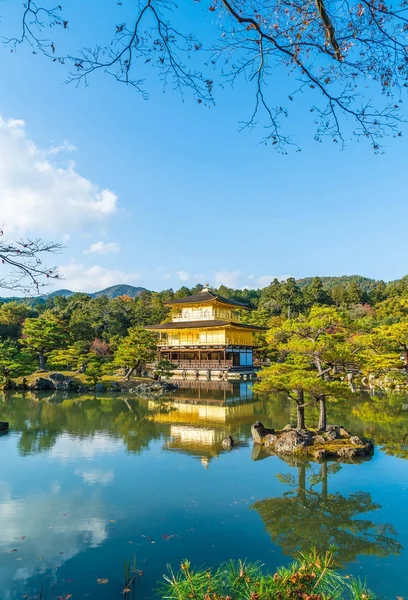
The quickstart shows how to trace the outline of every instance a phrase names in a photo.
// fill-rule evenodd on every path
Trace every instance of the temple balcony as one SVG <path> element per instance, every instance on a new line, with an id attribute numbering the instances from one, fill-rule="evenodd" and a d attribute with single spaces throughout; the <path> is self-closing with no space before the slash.
<path id="1" fill-rule="evenodd" d="M 239 322 L 241 317 L 240 312 L 234 310 L 207 308 L 191 308 L 189 307 L 177 312 L 173 311 L 172 318 L 172 322 L 204 321 L 213 320 L 222 320 Z"/>
<path id="2" fill-rule="evenodd" d="M 190 346 L 194 347 L 197 346 L 203 347 L 226 346 L 253 346 L 254 344 L 248 341 L 248 339 L 245 340 L 241 339 L 227 338 L 216 340 L 209 341 L 197 339 L 165 339 L 161 338 L 163 339 L 158 340 L 157 345 L 161 347 L 186 347 Z"/>

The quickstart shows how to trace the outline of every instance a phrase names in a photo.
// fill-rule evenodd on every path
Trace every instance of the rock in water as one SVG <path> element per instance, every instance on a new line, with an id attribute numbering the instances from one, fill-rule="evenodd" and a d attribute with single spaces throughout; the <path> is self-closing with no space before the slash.
<path id="1" fill-rule="evenodd" d="M 269 429 L 265 428 L 261 422 L 257 420 L 251 427 L 251 432 L 253 439 L 254 443 L 258 444 L 262 444 L 264 443 L 264 439 L 267 434 L 273 434 L 275 433 L 274 429 Z"/>
<path id="2" fill-rule="evenodd" d="M 53 382 L 49 379 L 38 377 L 33 383 L 31 387 L 35 390 L 54 390 L 55 386 Z"/>
<path id="3" fill-rule="evenodd" d="M 9 427 L 9 423 L 4 421 L 0 421 L 0 432 L 8 431 Z"/>
<path id="4" fill-rule="evenodd" d="M 95 392 L 98 393 L 103 393 L 104 391 L 104 387 L 103 383 L 97 383 L 95 386 Z"/>
<path id="5" fill-rule="evenodd" d="M 364 445 L 364 441 L 360 438 L 357 436 L 352 436 L 350 439 L 350 443 L 357 446 L 360 446 Z"/>
<path id="6" fill-rule="evenodd" d="M 278 437 L 276 434 L 268 433 L 263 439 L 263 443 L 265 447 L 272 448 L 275 444 L 278 439 Z"/>
<path id="7" fill-rule="evenodd" d="M 313 444 L 313 437 L 310 431 L 303 430 L 295 430 L 291 431 L 287 431 L 281 434 L 278 439 L 274 445 L 274 450 L 279 453 L 288 454 L 294 453 L 297 449 L 301 449 L 305 447 Z"/>
<path id="8" fill-rule="evenodd" d="M 222 446 L 224 449 L 231 450 L 235 445 L 235 443 L 231 435 L 222 440 Z"/>
<path id="9" fill-rule="evenodd" d="M 334 425 L 330 425 L 327 427 L 326 434 L 326 439 L 332 441 L 341 437 L 340 431 L 340 427 Z"/>

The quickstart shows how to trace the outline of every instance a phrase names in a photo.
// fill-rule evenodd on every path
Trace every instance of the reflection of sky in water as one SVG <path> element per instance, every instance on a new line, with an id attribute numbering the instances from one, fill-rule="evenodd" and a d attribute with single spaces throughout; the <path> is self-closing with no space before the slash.
<path id="1" fill-rule="evenodd" d="M 62 462 L 67 462 L 82 459 L 92 459 L 97 456 L 105 454 L 113 454 L 119 451 L 123 448 L 123 444 L 119 441 L 113 439 L 108 436 L 99 433 L 85 439 L 73 436 L 63 432 L 57 439 L 50 451 L 49 456 Z"/>
<path id="2" fill-rule="evenodd" d="M 87 497 L 78 490 L 67 490 L 56 481 L 51 482 L 48 490 L 34 492 L 17 499 L 9 485 L 3 481 L 0 484 L 0 552 L 7 555 L 1 560 L 0 573 L 0 588 L 3 592 L 2 598 L 8 598 L 7 591 L 12 585 L 13 580 L 26 579 L 49 570 L 53 571 L 60 565 L 88 547 L 95 548 L 107 539 L 107 528 L 106 510 L 101 503 L 97 490 Z"/>
<path id="3" fill-rule="evenodd" d="M 185 556 L 195 564 L 216 564 L 228 558 L 246 557 L 251 560 L 261 560 L 271 569 L 290 560 L 272 540 L 258 511 L 250 508 L 259 500 L 282 497 L 291 487 L 280 483 L 276 476 L 281 473 L 298 478 L 298 469 L 277 458 L 253 461 L 252 444 L 227 452 L 222 449 L 221 440 L 230 433 L 235 439 L 248 440 L 251 423 L 258 419 L 279 427 L 290 419 L 286 403 L 279 400 L 225 406 L 236 391 L 209 389 L 207 405 L 197 401 L 194 388 L 184 390 L 173 406 L 131 399 L 127 405 L 119 399 L 66 404 L 43 404 L 11 399 L 8 405 L 0 408 L 0 419 L 5 418 L 11 422 L 11 432 L 0 439 L 1 472 L 0 479 L 0 597 L 5 600 L 19 600 L 23 593 L 36 594 L 43 582 L 45 591 L 55 585 L 54 599 L 60 594 L 73 594 L 73 600 L 89 594 L 99 600 L 110 600 L 122 590 L 123 562 L 137 557 L 138 567 L 145 572 L 136 595 L 139 600 L 153 598 L 153 590 L 170 560 L 175 568 Z M 377 451 L 372 461 L 358 465 L 343 465 L 340 472 L 330 475 L 327 483 L 328 493 L 347 497 L 354 492 L 365 491 L 382 507 L 360 517 L 378 523 L 391 523 L 398 532 L 397 541 L 407 548 L 398 556 L 359 556 L 347 568 L 355 574 L 366 576 L 373 587 L 387 598 L 407 594 L 403 577 L 408 547 L 408 461 Z M 340 416 L 343 422 L 359 434 L 365 430 L 347 406 Z M 35 431 L 49 434 L 49 446 L 39 450 Z M 97 578 L 109 578 L 107 586 L 97 585 Z M 319 483 L 312 489 L 319 494 L 321 487 Z M 21 445 L 22 434 L 26 445 Z"/>

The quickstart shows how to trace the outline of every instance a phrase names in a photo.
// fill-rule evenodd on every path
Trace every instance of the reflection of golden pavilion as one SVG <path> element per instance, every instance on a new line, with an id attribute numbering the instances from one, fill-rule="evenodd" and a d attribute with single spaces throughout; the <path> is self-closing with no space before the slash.
<path id="1" fill-rule="evenodd" d="M 257 403 L 249 402 L 244 404 L 234 405 L 199 404 L 181 400 L 178 401 L 162 403 L 163 412 L 155 412 L 152 417 L 155 422 L 172 423 L 191 423 L 204 425 L 207 423 L 230 423 L 236 420 L 242 420 L 243 417 L 252 417 Z M 148 404 L 149 409 L 157 411 L 157 404 L 153 401 L 149 401 Z"/>
<path id="2" fill-rule="evenodd" d="M 182 452 L 197 457 L 206 468 L 212 458 L 217 457 L 225 451 L 222 446 L 222 440 L 229 435 L 236 434 L 236 428 L 244 423 L 252 424 L 259 402 L 240 400 L 239 392 L 239 384 L 223 389 L 219 384 L 217 388 L 210 387 L 206 390 L 204 389 L 210 382 L 205 382 L 199 386 L 199 391 L 197 384 L 191 389 L 192 397 L 188 397 L 189 386 L 184 384 L 175 398 L 171 401 L 161 402 L 159 408 L 156 401 L 148 401 L 148 407 L 152 412 L 152 420 L 159 423 L 168 423 L 170 427 L 170 438 L 165 444 L 165 450 Z M 214 395 L 224 394 L 225 389 L 227 393 L 227 399 L 215 399 Z M 251 396 L 251 391 L 242 389 L 242 397 Z"/>

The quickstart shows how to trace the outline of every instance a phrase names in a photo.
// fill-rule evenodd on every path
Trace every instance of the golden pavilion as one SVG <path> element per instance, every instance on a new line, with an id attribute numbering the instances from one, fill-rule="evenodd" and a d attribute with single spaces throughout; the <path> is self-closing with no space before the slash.
<path id="1" fill-rule="evenodd" d="M 265 328 L 241 322 L 241 314 L 251 308 L 247 305 L 227 298 L 213 292 L 209 287 L 205 287 L 199 292 L 187 297 L 166 302 L 172 309 L 171 322 L 148 326 L 147 328 L 157 331 L 159 335 L 158 346 L 159 360 L 167 360 L 177 365 L 177 370 L 187 376 L 193 372 L 196 376 L 212 374 L 217 376 L 225 374 L 245 375 L 254 372 L 253 352 L 255 345 L 254 334 Z"/>

